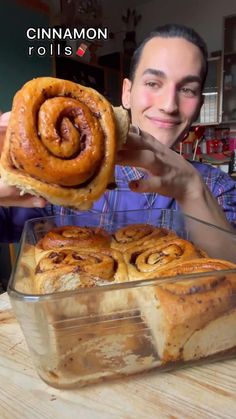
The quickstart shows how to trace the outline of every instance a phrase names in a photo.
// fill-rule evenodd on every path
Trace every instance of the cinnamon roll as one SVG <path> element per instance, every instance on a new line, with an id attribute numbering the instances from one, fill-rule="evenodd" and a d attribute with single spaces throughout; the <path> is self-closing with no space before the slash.
<path id="1" fill-rule="evenodd" d="M 158 227 L 148 224 L 131 224 L 117 230 L 113 235 L 111 246 L 113 248 L 125 252 L 133 247 L 141 245 L 150 247 L 152 243 L 156 242 L 157 239 L 168 239 L 171 237 L 176 236 L 176 233 L 172 231 L 165 228 Z"/>
<path id="2" fill-rule="evenodd" d="M 129 125 L 128 114 L 123 108 L 113 108 L 103 96 L 94 90 L 69 81 L 48 77 L 34 79 L 25 84 L 14 98 L 12 111 L 1 159 L 1 174 L 4 181 L 11 185 L 15 185 L 25 192 L 42 196 L 53 204 L 74 207 L 81 209 L 89 208 L 103 193 L 109 183 L 114 170 L 116 152 L 120 142 L 124 141 L 127 135 Z"/>
<path id="3" fill-rule="evenodd" d="M 48 251 L 39 261 L 35 269 L 35 288 L 39 294 L 44 294 L 68 290 L 74 290 L 82 288 L 89 288 L 115 282 L 122 282 L 127 280 L 127 272 L 123 257 L 119 252 L 108 249 L 93 250 L 77 249 L 70 249 L 64 248 L 64 249 Z"/>
<path id="4" fill-rule="evenodd" d="M 37 243 L 36 248 L 44 250 L 48 250 L 66 247 L 76 247 L 88 249 L 94 249 L 105 248 L 110 247 L 111 237 L 108 232 L 104 229 L 100 227 L 73 226 L 72 226 L 64 226 L 60 227 L 57 227 L 51 230 Z"/>
<path id="5" fill-rule="evenodd" d="M 169 240 L 163 239 L 156 239 L 156 243 L 154 237 L 149 245 L 145 243 L 139 246 L 134 247 L 125 253 L 124 257 L 128 267 L 129 280 L 149 279 L 163 276 L 163 272 L 164 270 L 176 265 L 176 263 L 187 260 L 205 256 L 204 252 L 198 249 L 188 241 L 177 237 L 172 237 L 167 236 Z"/>
<path id="6" fill-rule="evenodd" d="M 110 290 L 102 291 L 101 287 L 128 281 L 127 270 L 122 254 L 118 251 L 107 249 L 96 249 L 91 251 L 83 249 L 69 249 L 65 248 L 47 252 L 40 260 L 36 266 L 34 279 L 35 285 L 35 289 L 38 294 L 46 294 L 58 292 L 69 291 L 84 290 L 84 292 L 78 293 L 74 293 L 73 297 L 58 299 L 48 304 L 48 316 L 52 321 L 65 319 L 79 319 L 83 316 L 111 316 L 115 314 L 132 308 L 133 304 L 132 292 L 128 290 L 119 288 Z M 90 288 L 94 288 L 94 293 L 89 292 Z"/>
<path id="7" fill-rule="evenodd" d="M 138 294 L 139 305 L 144 320 L 151 329 L 158 353 L 163 362 L 198 359 L 236 346 L 236 332 L 231 329 L 236 320 L 236 274 L 226 272 L 236 268 L 235 264 L 222 260 L 205 258 L 183 262 L 162 272 L 164 276 L 176 277 L 176 275 L 181 275 L 211 271 L 210 275 L 193 279 L 177 279 L 173 282 L 162 282 L 157 286 L 148 286 Z M 212 271 L 226 270 L 222 274 L 214 275 Z M 218 328 L 220 328 L 222 335 L 217 338 Z"/>

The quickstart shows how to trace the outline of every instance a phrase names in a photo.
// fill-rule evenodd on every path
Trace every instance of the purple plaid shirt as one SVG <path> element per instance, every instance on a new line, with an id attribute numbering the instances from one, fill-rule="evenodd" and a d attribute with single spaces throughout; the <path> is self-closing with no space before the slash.
<path id="1" fill-rule="evenodd" d="M 147 209 L 178 209 L 178 205 L 174 199 L 154 193 L 143 193 L 141 194 L 133 192 L 128 188 L 128 181 L 143 177 L 143 172 L 135 168 L 127 167 L 117 166 L 115 171 L 117 188 L 113 190 L 107 190 L 99 200 L 94 203 L 93 208 L 88 211 L 94 214 L 94 212 L 102 214 L 108 212 Z M 11 207 L 13 208 L 0 208 L 0 242 L 18 241 L 25 221 L 29 219 L 43 216 L 71 214 L 78 214 L 81 212 L 58 206 L 49 205 L 43 209 L 30 209 Z M 236 228 L 236 183 L 224 172 L 209 165 L 196 162 L 192 162 L 193 166 L 199 171 L 212 193 L 217 199 L 219 204 L 223 209 L 227 218 L 232 225 Z"/>

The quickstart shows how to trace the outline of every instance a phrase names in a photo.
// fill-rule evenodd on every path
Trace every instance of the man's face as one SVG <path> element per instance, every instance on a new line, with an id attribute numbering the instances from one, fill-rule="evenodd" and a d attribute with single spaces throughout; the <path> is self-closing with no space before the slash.
<path id="1" fill-rule="evenodd" d="M 197 118 L 202 102 L 201 85 L 203 65 L 204 65 L 203 58 L 200 50 L 193 44 L 181 38 L 166 38 L 156 37 L 147 42 L 142 52 L 136 71 L 133 83 L 126 79 L 124 79 L 122 100 L 124 108 L 131 108 L 132 123 L 156 138 L 162 143 L 170 147 L 177 141 L 181 140 L 194 120 Z"/>

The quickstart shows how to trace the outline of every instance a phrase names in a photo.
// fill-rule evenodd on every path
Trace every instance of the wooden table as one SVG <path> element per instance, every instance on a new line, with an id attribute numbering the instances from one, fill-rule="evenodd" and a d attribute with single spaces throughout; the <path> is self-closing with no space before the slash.
<path id="1" fill-rule="evenodd" d="M 210 418 L 214 419 L 227 418 L 236 419 L 236 359 L 194 367 L 173 372 L 158 373 L 157 371 L 117 381 L 112 381 L 75 390 L 58 390 L 48 386 L 38 377 L 32 365 L 25 341 L 20 328 L 11 309 L 7 294 L 1 294 L 0 299 L 0 419 L 17 419 L 49 419 L 88 419 L 110 419 L 119 418 L 123 419 L 140 418 L 146 419 L 153 418 L 157 419 L 162 418 L 201 419 Z"/>

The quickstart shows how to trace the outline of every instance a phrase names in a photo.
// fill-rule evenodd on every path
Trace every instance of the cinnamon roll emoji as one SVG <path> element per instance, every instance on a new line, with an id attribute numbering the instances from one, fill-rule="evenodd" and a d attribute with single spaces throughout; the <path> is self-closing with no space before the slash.
<path id="1" fill-rule="evenodd" d="M 116 152 L 120 142 L 124 141 L 127 135 L 129 124 L 128 113 L 122 108 L 113 108 L 107 100 L 95 90 L 69 81 L 49 77 L 35 78 L 24 85 L 14 98 L 10 121 L 1 158 L 1 176 L 6 183 L 19 187 L 22 191 L 41 196 L 54 204 L 74 207 L 82 209 L 89 208 L 103 193 L 110 181 L 114 170 Z"/>

